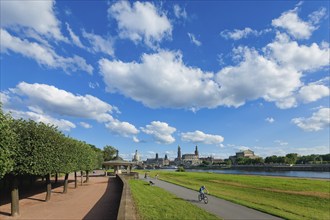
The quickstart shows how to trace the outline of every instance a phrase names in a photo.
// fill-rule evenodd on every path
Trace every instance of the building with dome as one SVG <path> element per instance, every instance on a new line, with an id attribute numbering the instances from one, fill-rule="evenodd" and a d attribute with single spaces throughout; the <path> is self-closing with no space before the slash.
<path id="1" fill-rule="evenodd" d="M 136 150 L 132 160 L 134 162 L 139 162 L 140 160 L 140 155 L 139 155 L 137 150 Z"/>

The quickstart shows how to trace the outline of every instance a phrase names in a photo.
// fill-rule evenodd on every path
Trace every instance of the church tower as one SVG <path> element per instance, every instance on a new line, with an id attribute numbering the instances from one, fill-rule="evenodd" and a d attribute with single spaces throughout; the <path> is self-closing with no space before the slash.
<path id="1" fill-rule="evenodd" d="M 133 159 L 133 161 L 140 161 L 140 157 L 136 149 Z"/>
<path id="2" fill-rule="evenodd" d="M 199 156 L 198 148 L 196 144 L 195 151 L 195 155 L 198 156 Z"/>
<path id="3" fill-rule="evenodd" d="M 181 149 L 179 145 L 178 148 L 178 152 L 177 159 L 180 160 L 181 160 Z"/>

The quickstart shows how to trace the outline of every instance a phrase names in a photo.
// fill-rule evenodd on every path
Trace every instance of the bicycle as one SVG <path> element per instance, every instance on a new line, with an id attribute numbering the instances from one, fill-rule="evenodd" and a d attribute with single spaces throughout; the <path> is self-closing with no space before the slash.
<path id="1" fill-rule="evenodd" d="M 203 194 L 199 193 L 198 198 L 199 201 L 202 201 L 203 200 L 206 205 L 208 202 L 208 196 L 207 198 L 206 193 Z"/>

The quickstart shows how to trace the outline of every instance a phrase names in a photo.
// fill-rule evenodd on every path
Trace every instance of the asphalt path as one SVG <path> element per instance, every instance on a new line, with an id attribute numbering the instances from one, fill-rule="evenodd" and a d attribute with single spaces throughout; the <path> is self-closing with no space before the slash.
<path id="1" fill-rule="evenodd" d="M 151 180 L 155 185 L 168 191 L 180 198 L 192 203 L 197 206 L 205 210 L 210 213 L 212 213 L 219 217 L 223 219 L 249 219 L 258 220 L 256 219 L 265 220 L 271 219 L 273 220 L 278 219 L 282 219 L 281 218 L 274 216 L 240 205 L 209 195 L 208 195 L 208 204 L 206 204 L 202 201 L 198 201 L 198 192 L 193 190 L 188 189 L 180 186 L 163 181 L 151 178 L 141 178 L 142 176 L 140 174 L 140 178 L 148 182 Z"/>

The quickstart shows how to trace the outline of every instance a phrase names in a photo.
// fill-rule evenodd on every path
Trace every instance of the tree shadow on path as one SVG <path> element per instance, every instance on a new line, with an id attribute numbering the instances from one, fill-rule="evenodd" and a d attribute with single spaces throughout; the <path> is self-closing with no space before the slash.
<path id="1" fill-rule="evenodd" d="M 108 184 L 105 192 L 102 196 L 89 212 L 85 215 L 83 219 L 85 220 L 106 219 L 117 219 L 118 211 L 122 193 L 122 184 L 121 184 L 119 179 L 110 177 L 108 180 Z"/>

